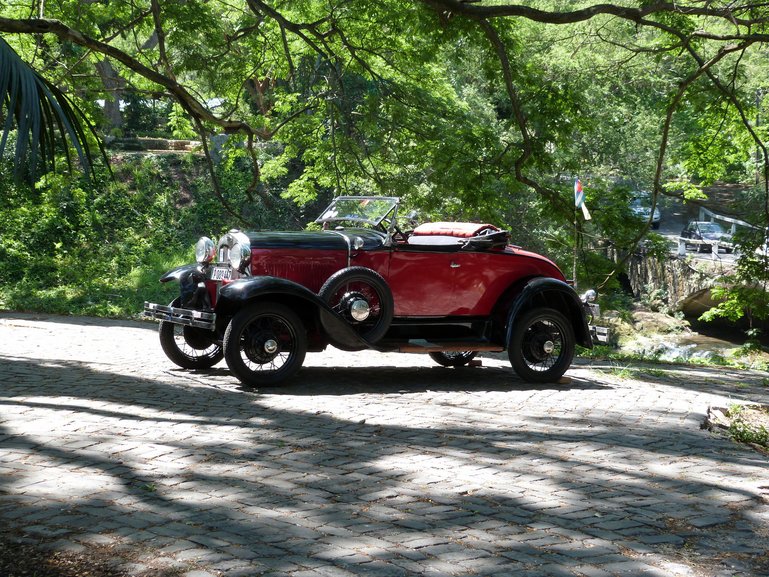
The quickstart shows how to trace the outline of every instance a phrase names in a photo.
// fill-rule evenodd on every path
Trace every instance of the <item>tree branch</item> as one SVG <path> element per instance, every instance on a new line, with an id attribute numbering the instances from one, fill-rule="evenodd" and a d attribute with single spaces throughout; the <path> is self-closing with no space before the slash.
<path id="1" fill-rule="evenodd" d="M 699 68 L 681 82 L 676 93 L 667 107 L 659 146 L 657 163 L 654 178 L 652 206 L 653 211 L 659 193 L 662 189 L 661 180 L 669 139 L 669 135 L 674 115 L 686 93 L 697 80 L 704 75 L 712 75 L 711 68 L 730 54 L 744 49 L 744 46 L 736 46 L 723 49 L 706 63 L 690 46 L 687 41 L 687 48 L 699 64 Z M 602 288 L 618 271 L 622 270 L 634 251 L 631 250 L 616 263 L 614 269 L 598 287 Z M 631 242 L 631 247 L 637 247 L 646 234 L 646 229 Z"/>
<path id="2" fill-rule="evenodd" d="M 477 22 L 497 53 L 502 69 L 505 86 L 513 111 L 517 126 L 523 140 L 521 153 L 515 161 L 515 174 L 518 181 L 530 187 L 544 197 L 549 199 L 557 205 L 562 203 L 560 196 L 555 192 L 544 187 L 536 181 L 527 176 L 524 172 L 525 165 L 533 153 L 531 136 L 529 132 L 525 113 L 513 81 L 511 66 L 506 46 L 491 23 L 484 18 Z"/>
<path id="3" fill-rule="evenodd" d="M 160 10 L 160 6 L 158 0 L 151 0 L 151 8 L 155 32 L 157 38 L 160 60 L 165 70 L 165 75 L 171 80 L 176 81 L 176 78 L 167 55 L 165 43 L 165 32 L 162 24 L 162 20 Z"/>
<path id="4" fill-rule="evenodd" d="M 110 57 L 147 79 L 165 88 L 191 116 L 202 121 L 209 122 L 221 127 L 225 132 L 241 132 L 262 137 L 261 133 L 242 121 L 233 120 L 217 117 L 190 93 L 188 89 L 174 79 L 169 77 L 146 65 L 124 52 L 110 45 L 85 35 L 57 20 L 43 19 L 35 19 L 19 20 L 4 18 L 0 18 L 0 32 L 34 34 L 53 34 L 59 38 L 73 43 Z"/>
<path id="5" fill-rule="evenodd" d="M 461 0 L 420 0 L 446 15 L 460 14 L 475 19 L 484 19 L 504 17 L 519 17 L 546 24 L 571 24 L 586 21 L 602 15 L 614 16 L 638 23 L 651 15 L 667 13 L 704 17 L 712 17 L 724 20 L 733 25 L 750 26 L 769 22 L 769 15 L 751 18 L 738 18 L 730 7 L 714 8 L 708 3 L 698 6 L 686 6 L 679 3 L 661 2 L 650 3 L 638 8 L 628 7 L 609 3 L 597 4 L 573 11 L 546 11 L 520 4 L 479 5 Z M 744 6 L 739 11 L 751 12 L 754 6 Z"/>

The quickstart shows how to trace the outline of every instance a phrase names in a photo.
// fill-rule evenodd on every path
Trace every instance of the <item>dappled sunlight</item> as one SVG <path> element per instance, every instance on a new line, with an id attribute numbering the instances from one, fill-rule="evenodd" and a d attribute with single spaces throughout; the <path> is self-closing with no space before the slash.
<path id="1" fill-rule="evenodd" d="M 561 385 L 531 385 L 516 379 L 502 360 L 464 369 L 433 367 L 425 357 L 330 351 L 322 366 L 311 363 L 286 387 L 248 391 L 219 366 L 211 371 L 177 371 L 154 357 L 156 335 L 140 325 L 91 326 L 62 323 L 63 330 L 82 334 L 81 339 L 61 340 L 56 348 L 3 349 L 0 364 L 7 381 L 0 392 L 0 519 L 15 532 L 78 543 L 96 538 L 120 545 L 147 563 L 156 550 L 201 570 L 218 571 L 239 563 L 250 570 L 289 573 L 309 568 L 384 576 L 432 571 L 466 574 L 535 570 L 547 564 L 569 574 L 601 569 L 617 572 L 630 569 L 688 575 L 701 564 L 747 558 L 758 573 L 762 567 L 760 534 L 768 527 L 766 457 L 698 428 L 709 400 L 725 402 L 732 372 L 707 369 L 674 369 L 670 380 L 658 374 L 650 382 L 606 372 L 601 366 L 574 365 Z M 30 343 L 41 330 L 53 338 L 55 327 L 13 326 L 18 341 Z M 90 349 L 91 359 L 61 361 Z"/>

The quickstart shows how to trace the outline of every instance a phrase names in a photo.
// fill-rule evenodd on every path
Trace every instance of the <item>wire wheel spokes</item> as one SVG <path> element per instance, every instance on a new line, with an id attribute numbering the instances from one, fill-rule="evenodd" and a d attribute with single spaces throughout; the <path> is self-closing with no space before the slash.
<path id="1" fill-rule="evenodd" d="M 448 367 L 461 367 L 466 365 L 476 356 L 477 352 L 473 351 L 442 351 L 429 353 L 429 355 L 434 361 L 443 366 Z"/>
<path id="2" fill-rule="evenodd" d="M 191 357 L 200 358 L 212 357 L 222 349 L 217 343 L 213 342 L 210 336 L 202 334 L 204 330 L 180 325 L 174 325 L 174 338 L 180 350 Z"/>
<path id="3" fill-rule="evenodd" d="M 257 318 L 246 328 L 241 337 L 241 355 L 246 366 L 255 371 L 273 371 L 278 370 L 284 366 L 295 352 L 297 340 L 294 328 L 279 316 L 266 314 Z"/>
<path id="4" fill-rule="evenodd" d="M 544 307 L 533 309 L 516 317 L 511 328 L 511 336 L 508 346 L 508 355 L 515 372 L 526 381 L 541 383 L 558 381 L 571 364 L 575 350 L 575 339 L 572 321 L 559 310 Z"/>
<path id="5" fill-rule="evenodd" d="M 278 385 L 296 373 L 301 367 L 305 358 L 307 347 L 307 336 L 303 321 L 293 310 L 282 304 L 273 302 L 259 302 L 246 307 L 236 314 L 227 327 L 224 337 L 224 356 L 228 366 L 243 384 L 253 387 Z"/>
<path id="6" fill-rule="evenodd" d="M 211 368 L 223 358 L 223 348 L 216 334 L 212 331 L 200 328 L 173 323 L 169 321 L 161 321 L 159 328 L 159 336 L 161 347 L 168 358 L 178 366 L 188 369 L 204 369 Z M 171 302 L 171 306 L 179 306 L 179 299 Z"/>
<path id="7" fill-rule="evenodd" d="M 563 351 L 563 336 L 557 324 L 548 319 L 542 319 L 529 326 L 523 337 L 522 350 L 524 358 L 531 369 L 537 371 L 546 371 L 556 364 Z"/>

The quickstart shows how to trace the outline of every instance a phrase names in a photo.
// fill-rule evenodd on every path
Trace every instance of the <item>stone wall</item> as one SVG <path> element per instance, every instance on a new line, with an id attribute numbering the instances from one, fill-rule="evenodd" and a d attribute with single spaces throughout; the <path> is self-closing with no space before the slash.
<path id="1" fill-rule="evenodd" d="M 176 140 L 157 138 L 136 137 L 138 138 L 106 138 L 105 142 L 108 148 L 116 150 L 131 151 L 194 151 L 200 147 L 200 141 L 182 140 Z"/>
<path id="2" fill-rule="evenodd" d="M 627 270 L 629 282 L 635 297 L 639 298 L 659 288 L 666 293 L 665 304 L 672 310 L 681 310 L 688 316 L 698 316 L 715 305 L 710 295 L 710 289 L 720 277 L 731 272 L 731 264 L 705 259 L 696 259 L 688 255 L 683 257 L 671 256 L 665 261 L 640 253 L 632 256 L 628 261 Z"/>

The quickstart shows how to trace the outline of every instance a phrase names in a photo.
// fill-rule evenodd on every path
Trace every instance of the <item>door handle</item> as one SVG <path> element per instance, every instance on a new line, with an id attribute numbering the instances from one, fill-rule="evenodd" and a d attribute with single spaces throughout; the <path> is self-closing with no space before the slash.
<path id="1" fill-rule="evenodd" d="M 451 268 L 460 268 L 461 265 L 457 263 L 452 261 L 450 265 Z"/>

